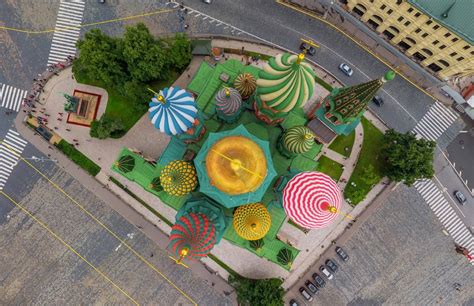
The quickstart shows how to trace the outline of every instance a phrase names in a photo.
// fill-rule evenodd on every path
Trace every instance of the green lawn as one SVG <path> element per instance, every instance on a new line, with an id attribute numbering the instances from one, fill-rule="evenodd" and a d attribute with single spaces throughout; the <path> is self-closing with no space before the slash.
<path id="1" fill-rule="evenodd" d="M 138 110 L 132 106 L 136 103 L 129 101 L 128 98 L 114 89 L 104 85 L 101 81 L 92 80 L 81 73 L 76 72 L 75 75 L 76 80 L 81 83 L 103 88 L 107 91 L 109 97 L 105 113 L 111 117 L 120 119 L 123 123 L 125 127 L 124 134 L 146 113 L 147 106 L 142 109 L 144 110 Z M 159 90 L 169 86 L 174 83 L 179 74 L 175 72 L 173 72 L 168 80 L 160 81 L 150 82 L 149 87 L 158 92 Z M 149 101 L 142 101 L 144 105 L 148 105 Z M 145 92 L 148 89 L 144 88 Z"/>
<path id="2" fill-rule="evenodd" d="M 344 135 L 340 135 L 333 141 L 329 147 L 329 149 L 330 149 L 344 156 L 349 157 L 354 143 L 355 135 L 355 129 L 353 132 L 346 136 Z M 345 148 L 349 148 L 346 151 Z"/>
<path id="3" fill-rule="evenodd" d="M 365 118 L 362 118 L 362 123 L 364 132 L 363 145 L 356 166 L 344 191 L 344 197 L 350 199 L 353 205 L 355 205 L 362 201 L 373 186 L 365 183 L 363 179 L 364 173 L 364 169 L 369 165 L 373 166 L 376 174 L 381 178 L 383 177 L 382 171 L 383 167 L 383 161 L 380 156 L 383 139 L 384 134 Z M 352 182 L 356 184 L 356 186 L 352 186 Z"/>
<path id="4" fill-rule="evenodd" d="M 55 146 L 75 163 L 90 174 L 90 175 L 95 176 L 100 172 L 101 168 L 96 164 L 79 151 L 72 145 L 65 141 L 66 140 L 62 140 Z"/>
<path id="5" fill-rule="evenodd" d="M 321 156 L 319 160 L 318 161 L 317 171 L 323 172 L 324 173 L 328 175 L 332 178 L 337 182 L 342 174 L 343 170 L 342 165 L 325 156 Z"/>
<path id="6" fill-rule="evenodd" d="M 317 83 L 330 92 L 332 91 L 333 87 L 329 84 L 321 79 L 319 77 L 315 76 L 315 82 Z"/>

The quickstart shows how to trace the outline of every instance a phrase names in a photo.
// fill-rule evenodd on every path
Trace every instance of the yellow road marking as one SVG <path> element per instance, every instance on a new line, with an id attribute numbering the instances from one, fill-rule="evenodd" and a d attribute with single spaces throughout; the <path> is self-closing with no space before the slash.
<path id="1" fill-rule="evenodd" d="M 309 16 L 322 22 L 326 24 L 345 36 L 351 40 L 365 51 L 370 54 L 381 62 L 389 68 L 395 71 L 399 75 L 411 84 L 434 100 L 437 101 L 436 97 L 431 94 L 412 81 L 407 77 L 399 71 L 398 67 L 392 67 L 390 63 L 389 63 L 366 47 L 347 34 L 341 29 L 335 25 L 323 19 L 318 16 L 303 9 L 295 7 L 290 4 L 283 2 L 283 0 L 274 0 L 279 4 L 287 7 Z"/>
<path id="2" fill-rule="evenodd" d="M 182 290 L 175 284 L 163 273 L 159 270 L 146 259 L 131 247 L 126 241 L 122 239 L 91 213 L 83 206 L 79 203 L 73 198 L 65 191 L 45 175 L 38 169 L 27 160 L 19 154 L 10 146 L 2 140 L 0 141 L 3 145 L 15 155 L 44 178 L 52 185 L 63 194 L 72 202 L 86 214 L 102 227 L 127 248 L 138 258 L 153 270 L 157 273 L 164 279 L 182 295 L 195 305 L 199 305 L 195 301 Z"/>
<path id="3" fill-rule="evenodd" d="M 106 275 L 100 270 L 91 263 L 77 251 L 69 244 L 53 231 L 43 222 L 37 218 L 30 212 L 20 204 L 18 203 L 3 191 L 0 191 L 0 194 L 4 195 L 7 199 L 21 210 L 28 216 L 42 227 L 71 251 L 75 254 L 86 263 L 94 270 L 103 277 L 109 282 L 118 290 L 134 303 L 136 306 L 140 304 L 128 294 L 115 283 Z"/>
<path id="4" fill-rule="evenodd" d="M 159 14 L 175 11 L 177 9 L 168 9 L 166 10 L 159 10 L 147 13 L 117 18 L 103 21 L 84 24 L 80 26 L 66 26 L 59 29 L 53 29 L 38 31 L 25 30 L 11 27 L 4 26 L 0 26 L 0 30 L 4 30 L 17 32 L 31 34 L 44 34 L 56 32 L 61 32 L 67 30 L 74 29 L 78 29 L 98 25 L 127 20 L 139 18 Z"/>

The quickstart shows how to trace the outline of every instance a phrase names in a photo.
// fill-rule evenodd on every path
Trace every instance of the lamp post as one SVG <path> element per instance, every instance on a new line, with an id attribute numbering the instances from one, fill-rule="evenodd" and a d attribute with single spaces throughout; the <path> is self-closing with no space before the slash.
<path id="1" fill-rule="evenodd" d="M 334 1 L 332 0 L 330 1 L 330 5 L 326 10 L 323 15 L 323 18 L 326 19 L 327 19 L 327 16 L 330 9 L 332 9 L 333 4 L 334 6 Z"/>

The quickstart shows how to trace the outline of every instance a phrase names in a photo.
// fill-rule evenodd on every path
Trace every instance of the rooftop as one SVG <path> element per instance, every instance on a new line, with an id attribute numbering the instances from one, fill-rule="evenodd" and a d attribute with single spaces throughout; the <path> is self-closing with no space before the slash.
<path id="1" fill-rule="evenodd" d="M 411 4 L 421 11 L 428 15 L 447 28 L 451 30 L 471 44 L 474 44 L 474 25 L 472 15 L 474 11 L 474 1 L 470 0 L 407 0 L 407 2 Z"/>

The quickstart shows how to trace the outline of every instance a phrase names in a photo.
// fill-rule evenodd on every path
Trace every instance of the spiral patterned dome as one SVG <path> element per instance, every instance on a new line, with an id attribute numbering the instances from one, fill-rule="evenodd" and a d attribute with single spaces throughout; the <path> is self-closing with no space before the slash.
<path id="1" fill-rule="evenodd" d="M 179 218 L 179 219 L 172 227 L 169 246 L 175 253 L 179 257 L 184 255 L 190 257 L 205 257 L 211 250 L 216 242 L 216 232 L 214 224 L 210 222 L 206 215 L 202 213 L 192 213 L 192 212 Z"/>
<path id="2" fill-rule="evenodd" d="M 259 203 L 254 203 L 252 204 L 244 205 L 237 208 L 234 213 L 233 226 L 237 234 L 241 237 L 247 240 L 257 240 L 262 238 L 266 235 L 270 228 L 271 223 L 271 219 L 269 214 L 265 206 Z"/>
<path id="3" fill-rule="evenodd" d="M 238 112 L 242 105 L 242 99 L 240 93 L 236 89 L 232 88 L 223 88 L 218 91 L 215 98 L 216 100 L 216 110 L 226 115 L 232 115 Z"/>
<path id="4" fill-rule="evenodd" d="M 262 101 L 265 102 L 266 106 L 277 112 L 288 112 L 297 107 L 301 107 L 310 99 L 313 94 L 315 85 L 315 75 L 309 64 L 302 62 L 304 55 L 292 55 L 286 52 L 270 59 L 264 68 L 259 74 L 259 78 L 257 81 L 257 94 Z"/>
<path id="5" fill-rule="evenodd" d="M 182 196 L 187 194 L 191 192 L 196 188 L 197 184 L 197 180 L 196 171 L 193 165 L 187 162 L 178 160 L 171 162 L 164 167 L 160 175 L 160 179 L 163 190 L 171 195 L 176 196 Z"/>
<path id="6" fill-rule="evenodd" d="M 252 74 L 248 73 L 244 73 L 239 75 L 238 75 L 234 81 L 234 86 L 239 92 L 242 97 L 242 98 L 246 99 L 250 97 L 255 91 L 256 90 L 257 82 L 255 78 Z"/>
<path id="7" fill-rule="evenodd" d="M 283 137 L 283 144 L 287 150 L 293 153 L 300 154 L 304 153 L 308 151 L 313 147 L 314 143 L 314 135 L 308 127 L 304 126 L 298 126 L 290 128 L 286 131 Z"/>

